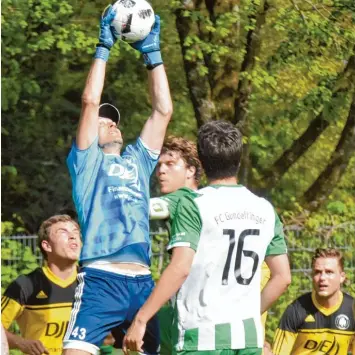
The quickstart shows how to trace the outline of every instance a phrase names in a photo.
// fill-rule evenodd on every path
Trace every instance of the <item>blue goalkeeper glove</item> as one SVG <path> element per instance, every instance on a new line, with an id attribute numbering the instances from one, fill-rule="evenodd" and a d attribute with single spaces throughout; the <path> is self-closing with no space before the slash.
<path id="1" fill-rule="evenodd" d="M 108 60 L 110 51 L 117 39 L 111 27 L 112 22 L 115 17 L 116 13 L 111 4 L 104 11 L 101 18 L 100 23 L 99 42 L 96 47 L 96 51 L 94 57 L 106 61 Z"/>
<path id="2" fill-rule="evenodd" d="M 141 53 L 143 54 L 144 61 L 147 69 L 151 70 L 157 66 L 163 63 L 160 48 L 160 17 L 157 15 L 155 15 L 155 22 L 153 27 L 151 31 L 145 39 L 129 44 Z"/>

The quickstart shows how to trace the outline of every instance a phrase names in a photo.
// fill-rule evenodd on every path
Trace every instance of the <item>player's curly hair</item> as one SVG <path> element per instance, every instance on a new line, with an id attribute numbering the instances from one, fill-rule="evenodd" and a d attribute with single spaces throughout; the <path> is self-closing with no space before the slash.
<path id="1" fill-rule="evenodd" d="M 334 248 L 317 248 L 314 253 L 312 257 L 312 269 L 316 260 L 319 258 L 336 258 L 341 269 L 341 271 L 344 271 L 344 258 L 342 252 Z"/>
<path id="2" fill-rule="evenodd" d="M 63 215 L 56 215 L 52 216 L 43 222 L 42 223 L 39 229 L 38 234 L 38 245 L 43 256 L 46 261 L 47 259 L 47 254 L 45 250 L 43 249 L 42 245 L 42 241 L 46 240 L 47 242 L 49 239 L 50 231 L 52 226 L 57 223 L 60 222 L 72 222 L 80 231 L 80 228 L 77 222 L 70 216 L 66 214 L 61 214 Z"/>
<path id="3" fill-rule="evenodd" d="M 170 151 L 178 153 L 184 161 L 188 167 L 195 167 L 195 173 L 194 177 L 197 184 L 199 184 L 201 177 L 203 172 L 200 160 L 198 158 L 197 149 L 195 143 L 189 140 L 185 139 L 181 137 L 172 136 L 168 136 L 165 141 L 162 148 L 162 155 Z"/>

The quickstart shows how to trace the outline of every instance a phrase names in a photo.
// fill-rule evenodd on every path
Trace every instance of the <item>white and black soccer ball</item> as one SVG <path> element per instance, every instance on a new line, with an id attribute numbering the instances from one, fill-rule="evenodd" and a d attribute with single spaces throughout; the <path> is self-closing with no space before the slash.
<path id="1" fill-rule="evenodd" d="M 113 4 L 113 8 L 117 12 L 112 24 L 122 40 L 132 43 L 144 39 L 148 35 L 152 28 L 155 20 L 154 12 L 152 6 L 145 0 L 118 0 Z"/>

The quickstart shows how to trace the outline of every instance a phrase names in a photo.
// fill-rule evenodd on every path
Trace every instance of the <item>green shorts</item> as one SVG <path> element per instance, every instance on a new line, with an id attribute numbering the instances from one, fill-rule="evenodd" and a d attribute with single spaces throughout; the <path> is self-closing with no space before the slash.
<path id="1" fill-rule="evenodd" d="M 183 351 L 175 352 L 174 355 L 226 355 L 261 355 L 262 353 L 262 349 L 260 348 L 249 348 L 245 349 L 231 350 L 224 349 L 226 350 L 220 350 L 200 351 Z"/>
<path id="2" fill-rule="evenodd" d="M 102 345 L 100 348 L 100 355 L 109 355 L 113 354 L 114 347 L 111 345 Z"/>
<path id="3" fill-rule="evenodd" d="M 159 310 L 158 315 L 160 335 L 160 355 L 171 355 L 172 353 L 172 342 L 171 335 L 172 327 L 173 313 L 173 309 L 170 305 L 165 305 Z"/>

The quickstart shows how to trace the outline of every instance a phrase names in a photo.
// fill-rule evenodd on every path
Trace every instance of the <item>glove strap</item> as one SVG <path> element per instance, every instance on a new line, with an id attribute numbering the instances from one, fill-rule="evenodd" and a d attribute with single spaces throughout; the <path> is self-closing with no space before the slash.
<path id="1" fill-rule="evenodd" d="M 107 47 L 99 43 L 96 47 L 96 50 L 94 56 L 95 59 L 103 59 L 106 63 L 109 57 L 110 51 Z"/>
<path id="2" fill-rule="evenodd" d="M 155 52 L 144 53 L 143 56 L 144 62 L 148 70 L 151 70 L 160 65 L 163 64 L 162 56 L 160 51 L 153 51 Z"/>

